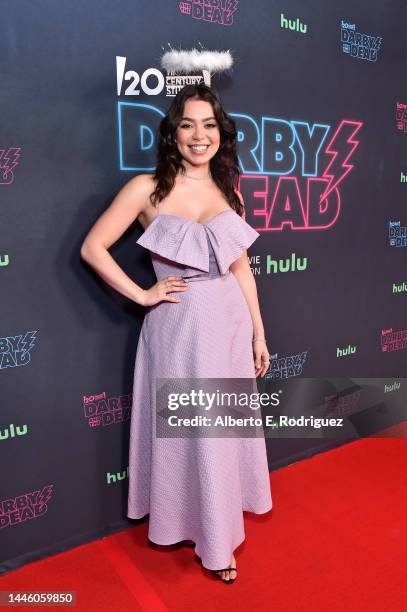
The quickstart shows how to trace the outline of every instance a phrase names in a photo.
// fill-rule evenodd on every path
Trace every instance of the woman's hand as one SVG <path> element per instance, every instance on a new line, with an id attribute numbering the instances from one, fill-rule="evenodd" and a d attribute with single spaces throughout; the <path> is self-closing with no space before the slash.
<path id="1" fill-rule="evenodd" d="M 269 354 L 265 340 L 253 340 L 253 350 L 255 358 L 255 363 L 256 377 L 260 376 L 264 376 L 269 368 L 269 363 L 270 361 Z"/>
<path id="2" fill-rule="evenodd" d="M 142 305 L 145 306 L 152 306 L 162 301 L 175 302 L 179 303 L 181 300 L 175 296 L 167 295 L 167 292 L 184 291 L 189 287 L 182 277 L 174 276 L 168 276 L 156 282 L 150 289 L 144 291 Z"/>

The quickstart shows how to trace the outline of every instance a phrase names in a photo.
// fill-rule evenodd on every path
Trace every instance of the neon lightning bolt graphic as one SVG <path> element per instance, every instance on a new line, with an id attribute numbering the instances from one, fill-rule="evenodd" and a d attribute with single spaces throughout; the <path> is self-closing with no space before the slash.
<path id="1" fill-rule="evenodd" d="M 14 179 L 13 168 L 17 165 L 20 155 L 21 147 L 12 147 L 7 149 L 0 149 L 0 184 L 8 184 L 12 183 Z"/>
<path id="2" fill-rule="evenodd" d="M 30 331 L 25 333 L 24 338 L 21 338 L 20 345 L 20 350 L 24 351 L 25 352 L 29 351 L 34 345 L 34 344 L 36 337 L 37 330 L 33 331 Z"/>
<path id="3" fill-rule="evenodd" d="M 353 140 L 353 138 L 364 124 L 362 122 L 342 120 L 326 148 L 326 153 L 332 155 L 332 159 L 329 162 L 322 176 L 324 178 L 328 179 L 329 181 L 323 193 L 320 197 L 320 204 L 347 175 L 354 166 L 347 163 L 353 152 L 359 143 L 359 140 Z M 345 159 L 341 163 L 342 151 L 347 151 L 347 145 L 352 145 Z"/>
<path id="4" fill-rule="evenodd" d="M 225 4 L 225 10 L 227 10 L 230 16 L 231 15 L 237 10 L 239 0 L 227 0 Z"/>
<path id="5" fill-rule="evenodd" d="M 52 493 L 54 485 L 45 485 L 39 493 L 38 498 L 38 502 L 41 504 L 46 504 L 51 498 Z"/>

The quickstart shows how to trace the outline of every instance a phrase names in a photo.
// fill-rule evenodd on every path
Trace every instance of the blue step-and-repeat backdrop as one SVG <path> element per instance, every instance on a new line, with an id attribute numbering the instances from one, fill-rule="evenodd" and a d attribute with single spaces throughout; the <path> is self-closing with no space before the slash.
<path id="1" fill-rule="evenodd" d="M 2 4 L 0 30 L 1 113 L 0 118 L 0 271 L 1 303 L 0 336 L 0 573 L 131 525 L 126 518 L 129 431 L 134 361 L 144 309 L 111 289 L 80 259 L 80 246 L 88 230 L 124 184 L 135 174 L 154 171 L 156 127 L 178 90 L 191 79 L 165 73 L 159 64 L 162 52 L 171 48 L 230 50 L 235 60 L 232 70 L 211 80 L 237 125 L 241 191 L 247 204 L 247 221 L 262 235 L 249 250 L 272 360 L 265 382 L 295 383 L 301 377 L 389 377 L 381 393 L 403 396 L 407 351 L 407 88 L 405 76 L 407 57 L 407 4 L 394 0 L 308 0 L 130 0 L 40 1 L 21 0 Z M 141 287 L 150 287 L 155 281 L 148 253 L 135 242 L 143 229 L 137 221 L 110 250 L 119 264 Z M 267 439 L 270 470 L 344 442 L 333 439 Z M 345 397 L 325 392 L 319 398 L 339 413 L 357 404 L 358 394 Z"/>

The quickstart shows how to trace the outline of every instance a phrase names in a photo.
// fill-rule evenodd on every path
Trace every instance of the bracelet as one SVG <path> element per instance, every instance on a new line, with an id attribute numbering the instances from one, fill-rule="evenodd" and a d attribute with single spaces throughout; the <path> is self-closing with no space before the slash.
<path id="1" fill-rule="evenodd" d="M 256 337 L 258 338 L 253 338 L 252 342 L 258 341 L 262 341 L 266 342 L 266 339 L 263 337 Z"/>

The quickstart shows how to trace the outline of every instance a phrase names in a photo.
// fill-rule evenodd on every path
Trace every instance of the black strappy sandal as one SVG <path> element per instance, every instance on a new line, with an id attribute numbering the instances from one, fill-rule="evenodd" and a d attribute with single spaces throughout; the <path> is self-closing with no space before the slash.
<path id="1" fill-rule="evenodd" d="M 215 574 L 223 583 L 227 584 L 231 584 L 236 580 L 237 576 L 234 577 L 236 578 L 230 578 L 230 576 L 228 580 L 223 579 L 219 574 L 220 572 L 227 571 L 229 572 L 234 571 L 237 573 L 237 568 L 233 568 L 230 566 L 227 568 L 226 568 L 218 570 L 212 570 Z"/>

